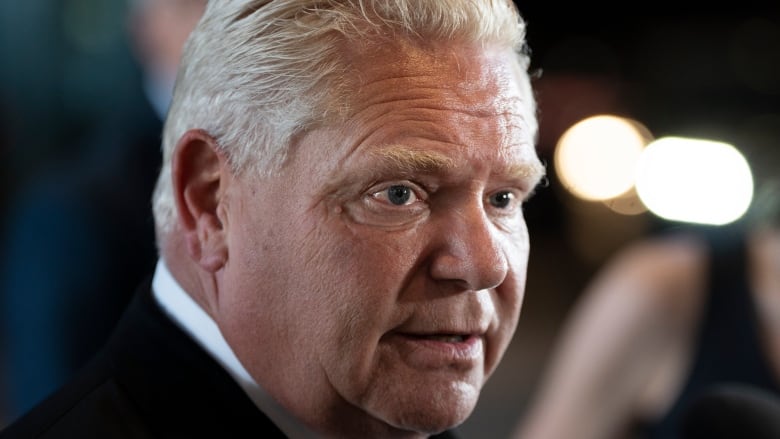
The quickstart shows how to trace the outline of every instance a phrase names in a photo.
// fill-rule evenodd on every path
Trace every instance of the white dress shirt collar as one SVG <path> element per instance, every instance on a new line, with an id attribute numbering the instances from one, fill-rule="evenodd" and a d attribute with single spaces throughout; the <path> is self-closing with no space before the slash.
<path id="1" fill-rule="evenodd" d="M 229 373 L 255 404 L 261 410 L 290 438 L 304 438 L 315 437 L 299 421 L 294 418 L 254 381 L 234 353 L 222 335 L 216 323 L 182 288 L 170 272 L 161 258 L 157 263 L 152 282 L 153 295 L 165 313 L 204 349 Z"/>

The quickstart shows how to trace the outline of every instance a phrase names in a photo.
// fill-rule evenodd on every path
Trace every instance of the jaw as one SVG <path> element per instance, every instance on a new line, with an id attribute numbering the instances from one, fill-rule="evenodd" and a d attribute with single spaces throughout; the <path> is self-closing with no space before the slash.
<path id="1" fill-rule="evenodd" d="M 467 419 L 476 405 L 484 380 L 484 363 L 481 355 L 475 359 L 469 357 L 468 362 L 442 362 L 442 357 L 437 354 L 423 353 L 419 355 L 404 355 L 420 343 L 402 341 L 403 347 L 399 349 L 389 349 L 380 345 L 380 354 L 373 370 L 363 388 L 365 392 L 352 399 L 353 406 L 364 412 L 362 416 L 368 417 L 383 434 L 378 436 L 399 437 L 424 437 L 455 427 Z M 453 355 L 453 350 L 444 346 L 444 358 Z M 472 343 L 471 350 L 481 351 L 481 343 Z M 442 343 L 425 340 L 423 344 Z M 433 350 L 443 348 L 434 345 Z M 459 351 L 455 347 L 455 359 Z"/>

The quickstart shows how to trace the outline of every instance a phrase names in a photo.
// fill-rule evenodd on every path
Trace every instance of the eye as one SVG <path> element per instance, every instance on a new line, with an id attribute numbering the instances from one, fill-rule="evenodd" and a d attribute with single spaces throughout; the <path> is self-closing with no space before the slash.
<path id="1" fill-rule="evenodd" d="M 496 208 L 503 209 L 511 208 L 516 201 L 517 197 L 513 192 L 509 191 L 499 191 L 489 196 L 488 199 L 490 205 Z"/>
<path id="2" fill-rule="evenodd" d="M 395 185 L 390 187 L 386 190 L 387 196 L 388 201 L 395 205 L 403 205 L 407 203 L 412 198 L 414 194 L 411 188 L 405 186 L 399 185 Z"/>
<path id="3" fill-rule="evenodd" d="M 396 206 L 406 206 L 411 205 L 420 200 L 414 188 L 408 185 L 402 184 L 394 184 L 372 194 L 374 198 Z"/>

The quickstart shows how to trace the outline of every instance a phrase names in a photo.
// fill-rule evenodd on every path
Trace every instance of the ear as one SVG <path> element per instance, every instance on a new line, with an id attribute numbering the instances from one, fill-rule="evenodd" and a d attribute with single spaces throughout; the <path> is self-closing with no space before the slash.
<path id="1" fill-rule="evenodd" d="M 226 200 L 225 193 L 232 176 L 229 165 L 216 140 L 203 130 L 189 130 L 181 137 L 174 152 L 172 164 L 172 173 L 175 202 L 187 250 L 190 257 L 204 269 L 213 273 L 223 267 L 227 261 L 228 254 L 224 218 Z"/>

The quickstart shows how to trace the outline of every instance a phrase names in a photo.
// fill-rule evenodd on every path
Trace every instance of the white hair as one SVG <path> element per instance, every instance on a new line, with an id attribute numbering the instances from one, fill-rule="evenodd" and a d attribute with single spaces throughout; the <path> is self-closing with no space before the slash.
<path id="1" fill-rule="evenodd" d="M 345 115 L 348 110 L 350 81 L 349 64 L 343 57 L 345 47 L 354 42 L 383 44 L 389 38 L 404 38 L 414 41 L 455 41 L 504 45 L 516 51 L 526 100 L 526 119 L 535 139 L 537 127 L 535 104 L 527 71 L 529 63 L 525 40 L 525 25 L 512 0 L 210 0 L 203 16 L 185 46 L 172 102 L 163 133 L 163 164 L 154 194 L 153 205 L 159 241 L 167 235 L 176 220 L 171 177 L 171 158 L 177 142 L 186 131 L 197 128 L 204 130 L 214 137 L 236 173 L 249 171 L 267 175 L 279 169 L 285 160 L 288 146 L 296 135 L 313 126 Z"/>

